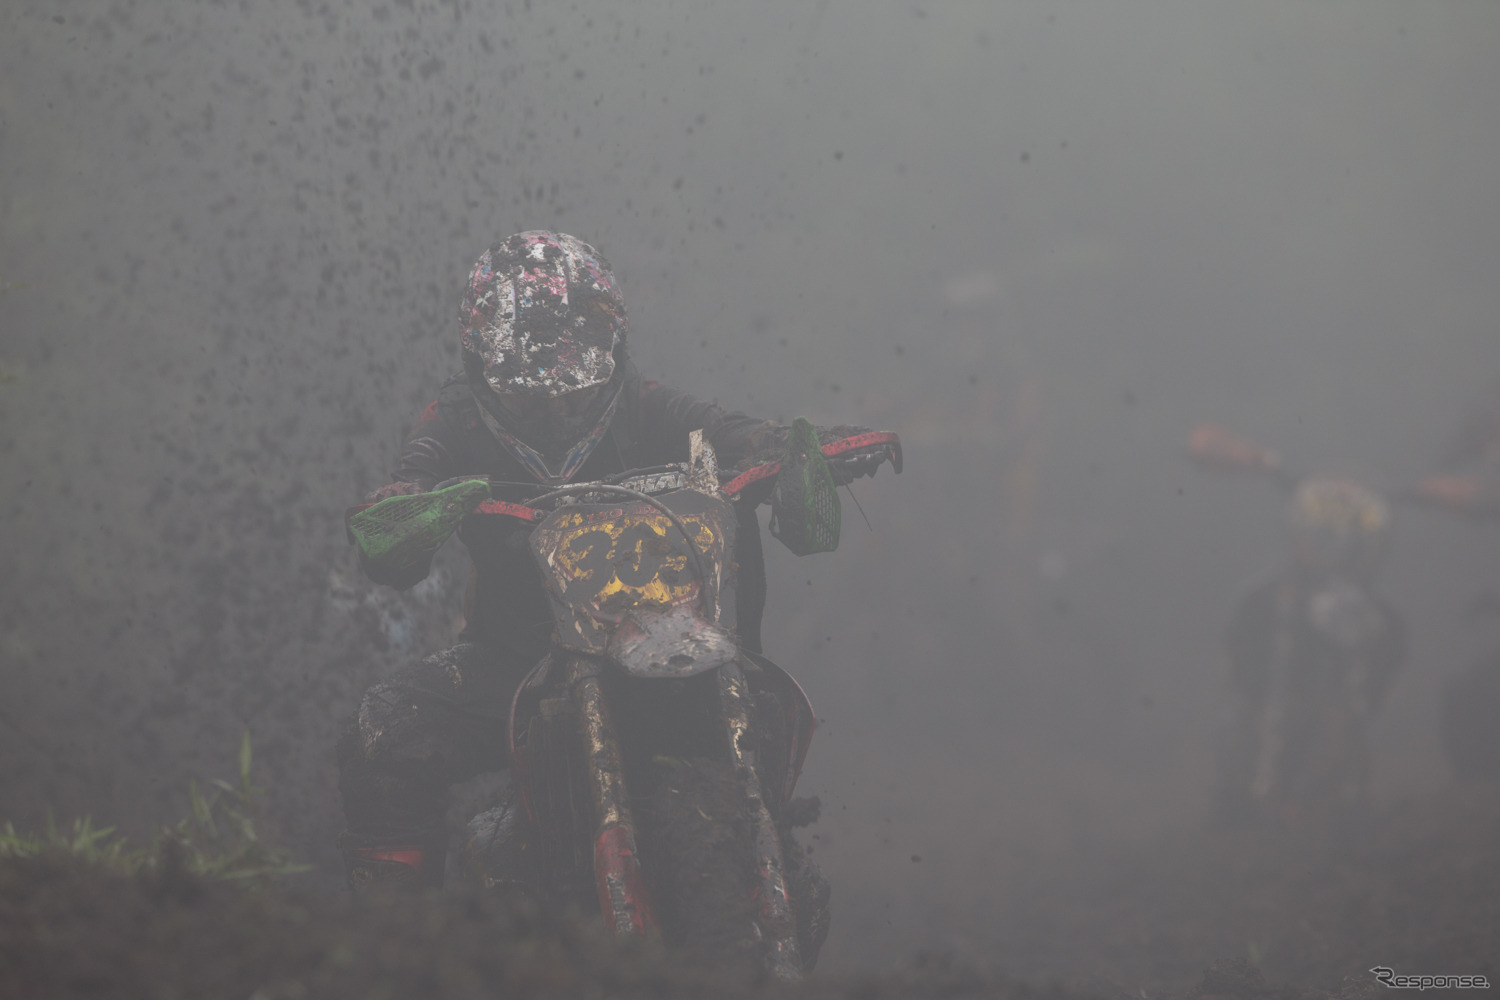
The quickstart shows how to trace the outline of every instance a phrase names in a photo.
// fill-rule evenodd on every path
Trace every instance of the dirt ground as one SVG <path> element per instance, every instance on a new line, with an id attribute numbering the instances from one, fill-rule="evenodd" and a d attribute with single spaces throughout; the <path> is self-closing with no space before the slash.
<path id="1" fill-rule="evenodd" d="M 791 994 L 803 997 L 1356 997 L 1383 993 L 1368 969 L 1379 963 L 1404 974 L 1483 975 L 1500 982 L 1500 788 L 1470 784 L 1375 811 L 1344 839 L 1298 828 L 1213 835 L 1193 831 L 1115 862 L 1049 894 L 1000 902 L 993 917 L 1014 953 L 1028 954 L 1028 967 L 1057 973 L 1023 981 L 977 956 L 913 954 L 886 970 L 814 977 Z M 302 885 L 253 893 L 169 871 L 135 878 L 105 875 L 56 857 L 0 864 L 0 997 L 331 998 L 527 996 L 618 997 L 735 996 L 777 994 L 766 984 L 733 979 L 662 949 L 612 943 L 597 924 L 458 891 L 415 899 L 369 902 Z"/>

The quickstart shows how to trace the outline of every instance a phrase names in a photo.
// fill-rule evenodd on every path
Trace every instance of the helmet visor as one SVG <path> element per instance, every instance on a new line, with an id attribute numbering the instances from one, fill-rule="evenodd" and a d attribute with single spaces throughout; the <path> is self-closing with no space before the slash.
<path id="1" fill-rule="evenodd" d="M 601 437 L 612 416 L 620 390 L 620 381 L 616 379 L 604 384 L 591 386 L 554 396 L 543 392 L 497 393 L 487 385 L 472 387 L 482 415 L 492 430 L 503 437 L 512 437 L 534 450 L 550 462 L 559 461 L 582 441 Z"/>
<path id="2" fill-rule="evenodd" d="M 541 423 L 552 423 L 561 428 L 571 428 L 585 421 L 608 383 L 602 383 L 555 395 L 536 392 L 494 392 L 491 397 L 500 410 L 523 426 Z"/>

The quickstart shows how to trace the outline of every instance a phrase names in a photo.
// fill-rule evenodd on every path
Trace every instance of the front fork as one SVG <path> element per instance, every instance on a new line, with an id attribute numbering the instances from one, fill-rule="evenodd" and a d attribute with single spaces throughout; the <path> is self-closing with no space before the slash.
<path id="1" fill-rule="evenodd" d="M 572 658 L 567 662 L 565 680 L 579 710 L 589 792 L 595 814 L 594 871 L 601 911 L 617 935 L 653 935 L 659 927 L 638 858 L 635 825 L 630 813 L 621 751 L 600 677 L 601 663 L 592 659 Z M 788 892 L 779 834 L 762 792 L 751 722 L 751 698 L 740 664 L 732 661 L 717 670 L 718 693 L 726 729 L 728 754 L 750 805 L 756 878 L 750 894 L 755 903 L 757 931 L 767 947 L 768 969 L 777 978 L 790 981 L 801 977 L 801 959 L 796 937 L 796 922 Z"/>
<path id="2" fill-rule="evenodd" d="M 620 747 L 609 709 L 603 693 L 598 661 L 574 658 L 567 662 L 566 682 L 579 710 L 588 788 L 596 822 L 594 841 L 594 870 L 601 912 L 616 935 L 645 935 L 657 932 L 658 924 L 639 863 L 634 822 L 631 816 Z"/>
<path id="3" fill-rule="evenodd" d="M 756 879 L 750 894 L 757 907 L 757 928 L 767 947 L 768 971 L 779 980 L 800 979 L 802 964 L 796 934 L 796 921 L 788 893 L 780 837 L 762 793 L 754 735 L 750 723 L 751 698 L 744 675 L 737 660 L 719 668 L 718 681 L 720 700 L 725 719 L 730 758 L 750 803 Z"/>

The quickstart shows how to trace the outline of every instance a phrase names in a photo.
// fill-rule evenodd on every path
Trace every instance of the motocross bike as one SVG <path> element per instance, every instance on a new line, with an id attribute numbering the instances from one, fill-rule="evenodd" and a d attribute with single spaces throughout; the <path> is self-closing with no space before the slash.
<path id="1" fill-rule="evenodd" d="M 828 929 L 828 886 L 790 834 L 817 806 L 792 797 L 815 726 L 814 711 L 798 683 L 775 663 L 740 646 L 736 634 L 735 503 L 772 500 L 772 533 L 799 554 L 833 549 L 838 541 L 838 502 L 834 484 L 886 461 L 901 472 L 900 442 L 896 435 L 871 432 L 822 445 L 808 421 L 797 420 L 784 458 L 724 477 L 701 430 L 691 435 L 689 462 L 624 472 L 602 481 L 546 488 L 523 502 L 490 498 L 501 486 L 475 477 L 426 493 L 432 511 L 454 522 L 464 517 L 517 518 L 531 525 L 528 541 L 549 598 L 554 628 L 550 651 L 524 679 L 513 698 L 509 724 L 510 772 L 521 808 L 500 806 L 473 818 L 465 855 L 489 885 L 516 884 L 547 899 L 597 910 L 616 936 L 656 936 L 699 953 L 756 965 L 775 978 L 792 981 L 811 968 Z"/>
<path id="2" fill-rule="evenodd" d="M 1298 822 L 1347 818 L 1362 799 L 1369 768 L 1367 727 L 1404 655 L 1404 630 L 1397 614 L 1374 593 L 1369 580 L 1385 544 L 1387 499 L 1407 499 L 1406 493 L 1377 494 L 1350 481 L 1289 472 L 1275 453 L 1213 425 L 1200 425 L 1189 438 L 1188 457 L 1196 463 L 1220 471 L 1248 473 L 1270 480 L 1293 498 L 1288 521 L 1294 555 L 1289 565 L 1240 601 L 1226 635 L 1231 685 L 1237 697 L 1237 719 L 1220 750 L 1217 820 L 1231 823 L 1258 818 Z"/>

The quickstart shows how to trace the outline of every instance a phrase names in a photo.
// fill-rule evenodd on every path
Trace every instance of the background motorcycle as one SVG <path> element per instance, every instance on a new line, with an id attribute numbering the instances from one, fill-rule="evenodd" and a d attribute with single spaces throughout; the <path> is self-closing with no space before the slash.
<path id="1" fill-rule="evenodd" d="M 1248 473 L 1270 480 L 1290 496 L 1287 521 L 1291 558 L 1275 577 L 1240 600 L 1226 636 L 1231 685 L 1236 692 L 1237 716 L 1221 750 L 1216 821 L 1229 824 L 1260 818 L 1312 822 L 1346 817 L 1363 799 L 1369 768 L 1367 728 L 1405 656 L 1405 629 L 1398 614 L 1374 592 L 1371 581 L 1386 547 L 1390 519 L 1387 498 L 1349 480 L 1297 474 L 1285 469 L 1276 453 L 1212 425 L 1200 425 L 1189 438 L 1188 457 L 1196 463 L 1220 471 Z"/>

